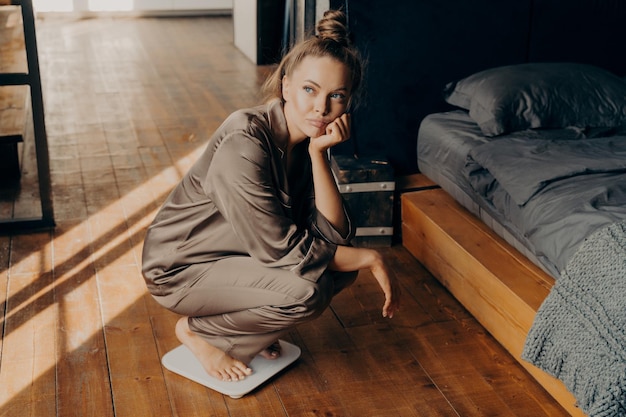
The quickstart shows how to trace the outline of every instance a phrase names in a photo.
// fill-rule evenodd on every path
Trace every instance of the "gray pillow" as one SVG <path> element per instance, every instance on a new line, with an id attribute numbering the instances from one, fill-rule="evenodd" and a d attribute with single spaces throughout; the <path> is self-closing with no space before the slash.
<path id="1" fill-rule="evenodd" d="M 444 89 L 444 98 L 449 103 L 467 110 L 471 118 L 475 121 L 486 136 L 495 136 L 510 132 L 532 128 L 561 128 L 570 126 L 583 127 L 613 127 L 626 123 L 626 82 L 619 77 L 605 70 L 591 65 L 571 63 L 530 63 L 493 68 L 476 73 L 459 81 L 449 83 Z"/>

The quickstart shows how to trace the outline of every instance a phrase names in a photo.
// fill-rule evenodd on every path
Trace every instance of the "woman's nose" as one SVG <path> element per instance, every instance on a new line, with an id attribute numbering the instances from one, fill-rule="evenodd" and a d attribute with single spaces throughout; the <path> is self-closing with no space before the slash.
<path id="1" fill-rule="evenodd" d="M 325 98 L 321 97 L 317 98 L 317 99 L 315 103 L 314 110 L 318 113 L 325 115 L 328 113 L 329 109 L 328 100 Z"/>

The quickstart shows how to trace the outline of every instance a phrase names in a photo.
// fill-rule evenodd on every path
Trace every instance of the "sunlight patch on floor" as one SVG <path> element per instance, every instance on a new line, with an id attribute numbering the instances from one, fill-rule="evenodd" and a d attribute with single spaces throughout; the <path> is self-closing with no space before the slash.
<path id="1" fill-rule="evenodd" d="M 3 341 L 2 358 L 2 366 L 0 376 L 0 406 L 4 408 L 6 404 L 24 391 L 32 390 L 34 386 L 45 384 L 39 384 L 40 378 L 56 366 L 56 347 L 55 338 L 56 328 L 57 306 L 52 304 L 37 313 L 25 323 L 17 328 L 12 328 L 9 324 Z"/>
<path id="2" fill-rule="evenodd" d="M 59 380 L 54 383 L 56 362 L 66 360 L 78 351 L 97 352 L 101 332 L 127 330 L 120 327 L 119 323 L 133 323 L 133 311 L 142 307 L 141 300 L 147 291 L 141 275 L 140 266 L 144 232 L 154 217 L 158 208 L 171 189 L 199 156 L 205 145 L 200 145 L 170 166 L 80 223 L 54 236 L 53 249 L 48 244 L 33 252 L 11 267 L 12 293 L 20 292 L 19 305 L 11 305 L 12 299 L 7 302 L 7 313 L 4 319 L 5 330 L 2 342 L 0 377 L 0 409 L 11 408 L 39 384 L 44 390 L 58 389 Z M 49 271 L 52 263 L 55 272 Z"/>

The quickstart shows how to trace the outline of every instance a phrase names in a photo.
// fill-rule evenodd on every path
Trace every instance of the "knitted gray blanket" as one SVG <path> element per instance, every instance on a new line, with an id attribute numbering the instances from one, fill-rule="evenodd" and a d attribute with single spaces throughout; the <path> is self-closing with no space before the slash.
<path id="1" fill-rule="evenodd" d="M 626 416 L 626 222 L 616 223 L 597 231 L 587 238 L 569 262 L 565 270 L 538 311 L 525 343 L 522 358 L 561 380 L 576 398 L 579 407 L 591 417 L 605 417 Z"/>

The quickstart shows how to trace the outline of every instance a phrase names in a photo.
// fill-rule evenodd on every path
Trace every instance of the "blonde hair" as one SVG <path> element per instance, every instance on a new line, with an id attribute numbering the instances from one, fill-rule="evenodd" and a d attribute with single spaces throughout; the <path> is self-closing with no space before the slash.
<path id="1" fill-rule="evenodd" d="M 278 98 L 282 100 L 282 80 L 284 76 L 290 76 L 305 58 L 310 56 L 317 57 L 330 57 L 345 65 L 349 72 L 351 83 L 351 102 L 355 104 L 363 77 L 363 61 L 358 51 L 351 43 L 347 26 L 346 14 L 339 10 L 327 10 L 316 26 L 317 35 L 295 44 L 283 58 L 274 71 L 265 82 L 262 88 L 264 95 L 267 100 Z"/>

